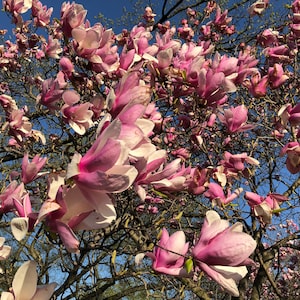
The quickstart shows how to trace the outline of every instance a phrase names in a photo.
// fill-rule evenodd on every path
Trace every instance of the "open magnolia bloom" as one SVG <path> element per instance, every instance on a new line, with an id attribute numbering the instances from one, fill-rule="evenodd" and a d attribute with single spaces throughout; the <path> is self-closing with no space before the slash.
<path id="1" fill-rule="evenodd" d="M 230 203 L 236 198 L 238 197 L 243 190 L 242 188 L 235 189 L 233 193 L 231 193 L 229 189 L 226 196 L 223 190 L 223 189 L 219 184 L 212 182 L 208 184 L 208 190 L 203 194 L 211 200 L 213 206 L 216 205 L 220 206 L 229 204 Z"/>
<path id="2" fill-rule="evenodd" d="M 227 128 L 230 133 L 241 132 L 246 131 L 251 129 L 255 126 L 251 124 L 247 124 L 248 118 L 248 110 L 244 105 L 241 105 L 236 107 L 231 107 L 228 109 L 224 109 L 223 111 L 223 115 L 222 113 L 218 114 L 218 116 L 220 120 Z"/>
<path id="3" fill-rule="evenodd" d="M 116 219 L 116 213 L 111 199 L 108 194 L 96 190 L 92 190 L 84 187 L 80 188 L 76 185 L 69 188 L 61 186 L 58 190 L 55 199 L 47 199 L 43 204 L 39 212 L 37 221 L 39 222 L 45 219 L 47 225 L 52 231 L 57 233 L 60 237 L 67 250 L 70 252 L 79 253 L 79 242 L 74 232 L 78 230 L 90 230 L 103 228 L 107 227 L 110 223 Z"/>
<path id="4" fill-rule="evenodd" d="M 38 172 L 44 167 L 44 166 L 47 160 L 47 158 L 41 158 L 40 155 L 35 155 L 30 163 L 29 158 L 29 157 L 28 153 L 25 153 L 22 162 L 22 169 L 21 178 L 23 183 L 25 184 L 29 183 L 35 179 L 39 176 L 43 174 Z"/>
<path id="5" fill-rule="evenodd" d="M 255 15 L 261 15 L 268 6 L 269 0 L 258 0 L 249 7 L 248 11 L 251 17 Z"/>
<path id="6" fill-rule="evenodd" d="M 5 10 L 16 14 L 22 14 L 28 11 L 32 6 L 32 0 L 19 0 L 15 1 L 9 0 L 5 0 L 7 1 L 3 1 L 3 5 Z"/>
<path id="7" fill-rule="evenodd" d="M 242 232 L 243 228 L 241 223 L 235 223 L 233 226 L 229 227 L 229 222 L 221 219 L 217 212 L 213 211 L 208 211 L 202 228 L 199 240 L 192 251 L 192 255 L 195 259 L 197 267 L 219 284 L 229 293 L 234 296 L 238 296 L 239 292 L 236 283 L 246 276 L 247 272 L 246 265 L 250 265 L 254 263 L 249 257 L 256 247 L 256 241 L 249 235 Z"/>
<path id="8" fill-rule="evenodd" d="M 53 293 L 57 283 L 52 283 L 44 285 L 37 285 L 38 275 L 36 270 L 37 264 L 35 261 L 27 261 L 20 266 L 15 275 L 12 284 L 12 288 L 10 292 L 1 292 L 1 300 L 49 300 Z"/>
<path id="9" fill-rule="evenodd" d="M 137 175 L 137 170 L 128 163 L 128 156 L 129 150 L 123 141 L 119 140 L 118 138 L 120 134 L 122 125 L 120 121 L 116 120 L 111 123 L 108 127 L 104 129 L 94 142 L 92 146 L 83 157 L 79 153 L 75 153 L 71 162 L 68 167 L 67 178 L 73 178 L 76 183 L 81 187 L 89 188 L 91 190 L 96 190 L 111 193 L 116 193 L 124 191 L 131 186 Z"/>
<path id="10" fill-rule="evenodd" d="M 245 194 L 245 198 L 247 201 L 250 207 L 253 214 L 259 219 L 261 223 L 266 224 L 270 224 L 271 222 L 273 213 L 277 214 L 280 210 L 280 206 L 282 202 L 287 201 L 288 201 L 288 198 L 282 195 L 275 193 L 270 193 L 265 197 L 264 197 L 252 192 L 246 192 Z"/>
<path id="11" fill-rule="evenodd" d="M 298 142 L 289 142 L 283 147 L 280 153 L 280 156 L 287 154 L 286 165 L 286 166 L 290 173 L 295 174 L 299 172 L 300 172 L 300 143 Z"/>
<path id="12" fill-rule="evenodd" d="M 161 238 L 157 247 L 155 247 L 153 252 L 151 252 L 145 254 L 153 260 L 153 264 L 152 266 L 155 271 L 165 274 L 179 276 L 186 276 L 187 273 L 184 267 L 185 256 L 188 250 L 189 244 L 190 243 L 186 243 L 184 231 L 178 231 L 174 233 L 170 236 L 167 230 L 163 227 Z"/>

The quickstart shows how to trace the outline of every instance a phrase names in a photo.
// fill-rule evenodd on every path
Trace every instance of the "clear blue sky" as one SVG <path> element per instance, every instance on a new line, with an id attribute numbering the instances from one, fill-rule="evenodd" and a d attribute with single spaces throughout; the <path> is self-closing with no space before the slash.
<path id="1" fill-rule="evenodd" d="M 120 18 L 123 12 L 123 8 L 125 5 L 127 9 L 130 9 L 130 4 L 128 0 L 85 0 L 87 1 L 81 0 L 72 0 L 69 2 L 73 2 L 83 5 L 88 12 L 88 18 L 92 24 L 94 22 L 94 18 L 100 12 L 109 18 L 115 19 L 116 18 Z M 60 0 L 41 0 L 41 2 L 49 7 L 54 7 L 54 16 L 59 16 L 61 6 L 64 1 Z"/>
<path id="2" fill-rule="evenodd" d="M 127 0 L 85 0 L 87 1 L 81 0 L 76 0 L 75 2 L 83 5 L 88 12 L 87 18 L 93 25 L 96 21 L 95 17 L 101 12 L 105 17 L 112 19 L 118 19 L 122 16 L 123 12 L 123 7 L 130 11 L 131 9 L 131 3 Z M 67 1 L 59 0 L 41 0 L 42 3 L 48 7 L 53 7 L 53 12 L 52 16 L 59 17 L 60 15 L 60 10 L 62 3 Z M 5 12 L 1 11 L 0 14 L 0 29 L 11 28 L 11 23 L 9 18 L 7 17 Z M 141 8 L 141 15 L 142 15 L 144 8 Z M 2 9 L 2 0 L 0 3 Z M 73 2 L 73 0 L 69 1 Z"/>

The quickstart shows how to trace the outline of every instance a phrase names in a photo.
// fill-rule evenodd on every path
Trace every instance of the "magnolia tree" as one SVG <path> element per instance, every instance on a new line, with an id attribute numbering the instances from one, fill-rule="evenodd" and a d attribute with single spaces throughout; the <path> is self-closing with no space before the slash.
<path id="1" fill-rule="evenodd" d="M 274 23 L 273 7 L 267 0 L 239 2 L 227 10 L 215 1 L 197 1 L 186 8 L 186 16 L 178 27 L 172 24 L 172 17 L 184 9 L 182 1 L 164 1 L 161 16 L 157 16 L 151 7 L 146 7 L 140 24 L 119 33 L 86 19 L 87 12 L 82 5 L 68 2 L 62 4 L 59 18 L 52 18 L 53 9 L 45 6 L 38 0 L 5 0 L 3 4 L 4 11 L 11 18 L 14 28 L 9 39 L 5 29 L 1 30 L 2 42 L 0 50 L 1 184 L 0 204 L 1 222 L 0 247 L 1 273 L 0 282 L 1 300 L 158 298 L 163 299 L 224 299 L 226 295 L 232 299 L 279 299 L 299 296 L 299 223 L 300 119 L 298 49 L 300 39 L 300 0 L 281 6 L 282 17 Z"/>

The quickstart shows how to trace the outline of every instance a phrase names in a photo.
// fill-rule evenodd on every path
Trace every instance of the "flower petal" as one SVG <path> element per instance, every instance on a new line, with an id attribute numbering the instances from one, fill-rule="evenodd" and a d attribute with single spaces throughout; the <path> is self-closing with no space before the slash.
<path id="1" fill-rule="evenodd" d="M 233 296 L 238 297 L 239 295 L 239 293 L 235 280 L 229 276 L 225 276 L 206 264 L 202 262 L 201 261 L 198 265 L 201 269 L 203 271 L 210 277 L 220 285 L 229 293 Z"/>
<path id="2" fill-rule="evenodd" d="M 36 291 L 37 285 L 37 281 L 38 277 L 36 269 L 37 265 L 38 264 L 34 261 L 27 261 L 20 266 L 15 275 L 12 284 L 13 291 L 15 296 L 15 299 L 30 300 L 31 300 Z"/>
<path id="3" fill-rule="evenodd" d="M 26 235 L 28 231 L 29 222 L 29 218 L 25 217 L 20 217 L 18 218 L 13 218 L 11 221 L 11 227 L 12 233 L 17 241 L 19 241 L 23 239 Z"/>
<path id="4" fill-rule="evenodd" d="M 31 300 L 49 300 L 51 297 L 57 284 L 56 283 L 53 283 L 49 284 L 37 286 L 37 289 L 35 294 Z"/>

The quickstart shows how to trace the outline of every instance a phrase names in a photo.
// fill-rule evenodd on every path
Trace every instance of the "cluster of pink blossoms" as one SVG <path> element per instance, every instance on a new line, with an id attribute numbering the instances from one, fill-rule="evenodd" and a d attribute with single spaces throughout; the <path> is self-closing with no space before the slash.
<path id="1" fill-rule="evenodd" d="M 202 271 L 214 280 L 233 296 L 239 296 L 237 284 L 247 273 L 246 265 L 254 265 L 254 263 L 249 257 L 256 248 L 256 242 L 247 234 L 242 232 L 243 228 L 242 223 L 236 223 L 229 228 L 229 222 L 221 219 L 219 215 L 214 211 L 208 211 L 204 220 L 199 238 L 191 249 L 187 242 L 183 231 L 177 231 L 170 236 L 165 228 L 162 230 L 162 234 L 159 242 L 152 252 L 145 253 L 153 260 L 153 269 L 158 272 L 171 275 L 186 277 L 193 277 Z M 193 257 L 193 266 L 189 271 L 186 264 L 189 256 Z"/>
<path id="2" fill-rule="evenodd" d="M 18 68 L 18 56 L 21 52 L 29 58 L 40 60 L 47 58 L 59 60 L 60 71 L 51 78 L 30 78 L 39 92 L 36 103 L 61 117 L 73 134 L 85 135 L 88 130 L 95 129 L 96 135 L 91 147 L 84 153 L 75 153 L 67 167 L 61 172 L 41 172 L 47 163 L 47 158 L 35 154 L 30 162 L 27 152 L 23 157 L 21 171 L 13 174 L 14 179 L 0 195 L 0 213 L 13 212 L 16 217 L 11 220 L 12 233 L 17 240 L 21 240 L 40 223 L 44 222 L 51 231 L 57 233 L 68 251 L 78 253 L 81 247 L 75 233 L 79 230 L 91 230 L 107 227 L 117 218 L 113 196 L 132 187 L 142 201 L 158 202 L 151 193 L 151 188 L 169 195 L 185 190 L 197 195 L 204 194 L 214 205 L 225 206 L 241 195 L 242 187 L 231 191 L 232 181 L 242 176 L 247 177 L 247 165 L 257 166 L 260 162 L 246 153 L 231 153 L 226 151 L 216 166 L 209 166 L 205 168 L 185 166 L 183 162 L 191 154 L 184 148 L 177 149 L 172 153 L 180 158 L 167 162 L 167 150 L 158 149 L 150 138 L 155 130 L 166 125 L 155 105 L 151 100 L 151 89 L 155 86 L 158 99 L 167 99 L 164 89 L 154 83 L 156 78 L 169 79 L 173 99 L 182 99 L 182 106 L 187 103 L 189 95 L 197 95 L 201 105 L 214 111 L 203 127 L 213 126 L 218 119 L 230 136 L 252 130 L 255 126 L 248 122 L 248 110 L 244 105 L 226 107 L 229 94 L 236 92 L 238 87 L 246 88 L 252 96 L 257 98 L 265 96 L 268 88 L 275 89 L 283 85 L 289 78 L 283 67 L 295 54 L 296 45 L 292 41 L 299 36 L 299 1 L 293 1 L 293 14 L 289 43 L 283 44 L 278 32 L 271 29 L 265 31 L 257 38 L 271 64 L 264 75 L 257 67 L 258 62 L 249 46 L 243 47 L 237 57 L 231 57 L 217 53 L 213 54 L 215 41 L 220 39 L 221 34 L 231 35 L 235 30 L 227 11 L 223 11 L 211 0 L 205 10 L 207 15 L 215 13 L 214 19 L 201 27 L 201 37 L 197 43 L 193 41 L 194 33 L 188 22 L 192 20 L 197 25 L 196 13 L 192 10 L 188 11 L 189 20 L 183 20 L 178 32 L 184 42 L 173 38 L 176 31 L 169 23 L 161 25 L 153 43 L 149 29 L 156 16 L 148 6 L 143 16 L 147 24 L 136 26 L 129 32 L 124 30 L 118 37 L 98 23 L 93 26 L 85 19 L 87 12 L 82 5 L 66 2 L 62 4 L 60 21 L 54 23 L 47 41 L 36 34 L 28 36 L 21 14 L 31 10 L 35 26 L 45 28 L 49 25 L 52 11 L 37 0 L 6 0 L 3 5 L 6 11 L 11 13 L 17 27 L 16 44 L 8 42 L 0 50 L 0 67 L 13 71 Z M 208 211 L 198 241 L 190 248 L 181 230 L 170 236 L 164 228 L 161 239 L 152 253 L 146 253 L 153 261 L 153 269 L 158 272 L 171 275 L 192 277 L 203 271 L 234 296 L 238 295 L 237 282 L 247 274 L 246 266 L 253 263 L 249 258 L 256 246 L 256 242 L 247 234 L 242 232 L 242 224 L 236 223 L 232 227 L 214 211 Z M 23 149 L 28 141 L 45 143 L 46 139 L 42 133 L 34 129 L 28 117 L 28 107 L 18 108 L 9 91 L 1 88 L 0 102 L 5 113 L 6 121 L 1 130 L 8 130 L 10 137 L 9 146 Z M 36 279 L 36 265 L 32 262 L 27 262 L 16 272 L 12 288 L 13 293 L 4 294 L 7 299 L 17 298 L 20 293 L 28 293 L 28 299 L 42 299 L 40 293 L 49 298 L 55 286 L 43 288 L 36 286 L 37 279 L 29 283 L 22 274 L 28 274 Z M 270 194 L 265 198 L 247 191 L 245 197 L 253 214 L 263 223 L 270 223 L 272 215 L 287 198 L 277 194 Z M 38 210 L 34 211 L 26 185 L 36 180 L 42 176 L 48 179 L 47 198 Z M 292 174 L 300 172 L 300 143 L 292 140 L 282 150 L 281 155 L 287 155 L 286 166 Z M 290 126 L 299 138 L 299 104 L 289 103 L 279 113 L 284 128 Z M 254 2 L 249 11 L 251 15 L 260 14 L 267 8 L 268 0 Z M 85 95 L 86 87 L 92 90 L 94 86 L 106 86 L 102 94 L 93 94 L 88 100 Z M 90 78 L 78 72 L 77 63 L 84 62 L 94 75 Z M 175 129 L 169 127 L 164 141 L 171 143 L 176 139 Z M 194 259 L 194 268 L 190 271 L 184 266 L 189 254 Z M 185 116 L 180 116 L 186 127 L 199 124 Z M 104 85 L 107 79 L 116 78 L 118 83 L 113 85 Z M 199 144 L 203 140 L 200 129 L 195 135 Z M 8 250 L 1 239 L 0 251 Z M 151 212 L 156 213 L 159 209 L 151 207 Z M 146 67 L 149 72 L 141 72 Z M 230 138 L 223 144 L 229 144 Z M 122 45 L 122 52 L 117 46 Z"/>

